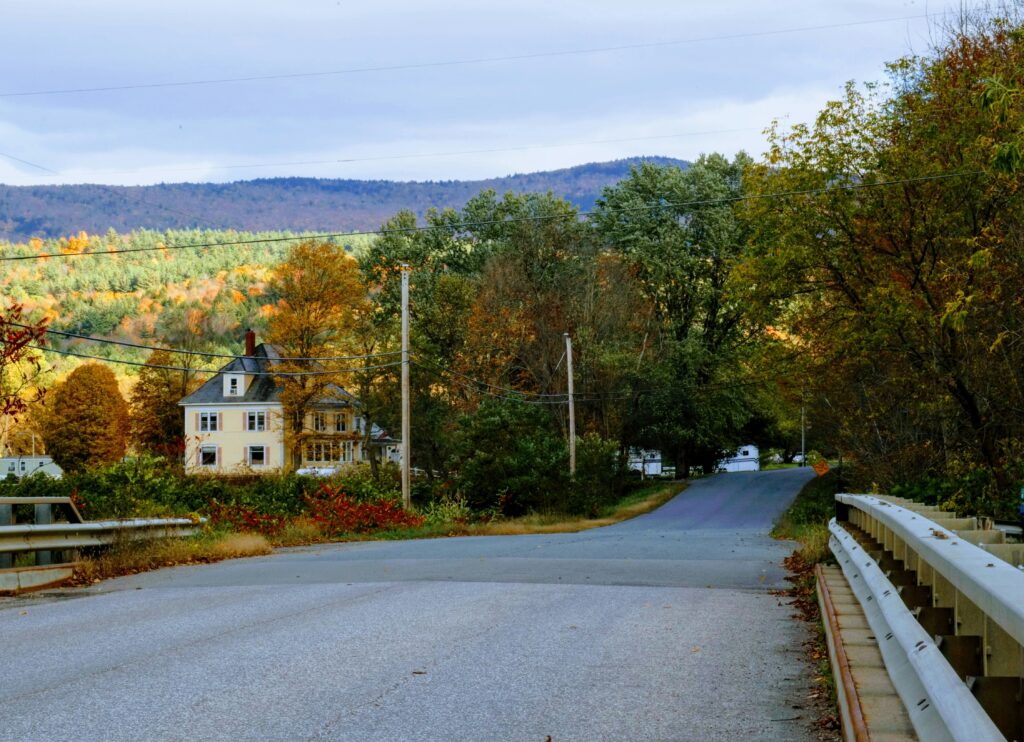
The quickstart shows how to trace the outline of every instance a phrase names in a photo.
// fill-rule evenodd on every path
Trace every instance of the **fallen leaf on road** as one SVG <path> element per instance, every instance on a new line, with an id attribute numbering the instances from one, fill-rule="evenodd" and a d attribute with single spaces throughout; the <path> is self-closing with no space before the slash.
<path id="1" fill-rule="evenodd" d="M 416 670 L 418 671 L 412 671 L 412 674 L 415 675 L 424 675 L 428 673 L 425 671 L 420 671 Z"/>
<path id="2" fill-rule="evenodd" d="M 691 651 L 693 652 L 691 653 L 697 653 L 701 651 L 701 649 L 699 646 L 695 646 Z"/>

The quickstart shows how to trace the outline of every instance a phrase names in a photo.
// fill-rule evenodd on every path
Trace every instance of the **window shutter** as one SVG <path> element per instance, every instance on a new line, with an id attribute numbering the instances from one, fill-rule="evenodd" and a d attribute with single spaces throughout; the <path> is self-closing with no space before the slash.
<path id="1" fill-rule="evenodd" d="M 194 416 L 195 424 L 195 429 L 194 427 L 195 432 L 199 432 L 200 428 L 200 415 L 197 411 Z"/>
<path id="2" fill-rule="evenodd" d="M 245 445 L 243 454 L 244 456 L 244 461 L 246 465 L 251 465 L 250 452 L 250 447 Z"/>
<path id="3" fill-rule="evenodd" d="M 243 418 L 242 425 L 242 430 L 244 431 L 248 430 L 248 412 L 243 410 L 242 414 Z"/>
<path id="4" fill-rule="evenodd" d="M 220 467 L 221 463 L 221 448 L 219 445 L 216 449 L 216 464 L 218 468 Z"/>
<path id="5" fill-rule="evenodd" d="M 218 431 L 222 431 L 223 429 L 223 414 L 221 413 L 217 413 L 217 427 Z"/>

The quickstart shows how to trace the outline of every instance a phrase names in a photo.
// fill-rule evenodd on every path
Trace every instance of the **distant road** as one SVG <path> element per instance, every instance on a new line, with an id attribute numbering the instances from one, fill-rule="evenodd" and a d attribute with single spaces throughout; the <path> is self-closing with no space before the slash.
<path id="1" fill-rule="evenodd" d="M 807 630 L 769 589 L 784 586 L 781 560 L 793 547 L 767 537 L 772 522 L 812 474 L 808 469 L 722 475 L 694 482 L 684 493 L 653 513 L 615 526 L 573 534 L 353 543 L 282 551 L 272 556 L 165 570 L 111 581 L 90 589 L 0 602 L 4 673 L 0 735 L 2 740 L 546 740 L 813 740 L 804 706 L 810 685 L 799 647 Z"/>

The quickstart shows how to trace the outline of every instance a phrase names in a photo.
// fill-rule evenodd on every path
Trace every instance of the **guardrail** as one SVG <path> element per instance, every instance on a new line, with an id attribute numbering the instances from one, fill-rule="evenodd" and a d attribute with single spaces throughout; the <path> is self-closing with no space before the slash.
<path id="1" fill-rule="evenodd" d="M 201 524 L 187 518 L 114 520 L 85 522 L 71 499 L 58 497 L 0 497 L 0 593 L 13 593 L 54 584 L 71 577 L 79 550 L 92 547 L 101 547 L 127 540 L 187 536 L 196 532 Z M 15 506 L 33 506 L 34 524 L 15 524 Z M 15 566 L 14 554 L 33 553 L 32 564 Z M 68 522 L 52 523 L 55 508 L 65 516 Z"/>
<path id="2" fill-rule="evenodd" d="M 956 518 L 935 508 L 902 500 L 865 495 L 837 494 L 837 518 L 830 523 L 830 544 L 872 628 L 889 672 L 921 739 L 981 740 L 986 739 L 1024 739 L 1024 680 L 1024 572 L 1002 558 L 1021 559 L 1024 547 L 1005 543 L 1004 532 L 983 527 L 976 518 Z"/>

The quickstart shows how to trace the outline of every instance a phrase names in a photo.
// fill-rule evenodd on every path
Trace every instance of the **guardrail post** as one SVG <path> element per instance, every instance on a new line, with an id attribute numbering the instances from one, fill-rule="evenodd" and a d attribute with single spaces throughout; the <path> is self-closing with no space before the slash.
<path id="1" fill-rule="evenodd" d="M 36 525 L 47 525 L 51 523 L 51 504 L 37 504 L 34 506 L 35 512 L 35 521 Z M 50 550 L 38 551 L 35 554 L 35 563 L 38 567 L 52 564 L 52 554 Z"/>
<path id="2" fill-rule="evenodd" d="M 0 526 L 9 526 L 13 524 L 13 505 L 0 505 Z M 0 569 L 6 569 L 13 567 L 13 555 L 8 553 L 0 554 Z"/>

